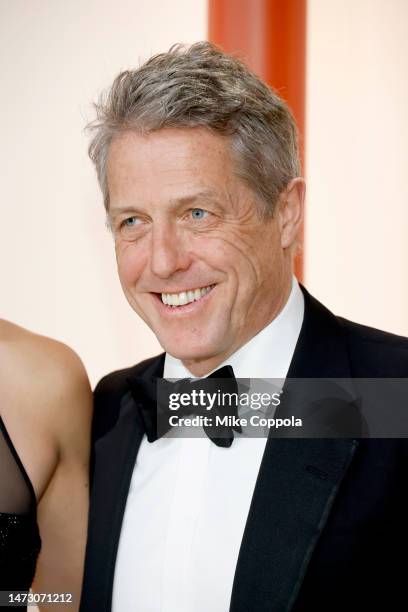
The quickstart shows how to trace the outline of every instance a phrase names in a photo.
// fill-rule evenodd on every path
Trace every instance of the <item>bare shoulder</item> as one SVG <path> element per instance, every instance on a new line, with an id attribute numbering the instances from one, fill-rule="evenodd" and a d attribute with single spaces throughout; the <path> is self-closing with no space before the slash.
<path id="1" fill-rule="evenodd" d="M 17 413 L 24 411 L 24 418 L 33 419 L 41 427 L 53 434 L 64 437 L 72 431 L 73 423 L 79 421 L 83 423 L 89 421 L 91 408 L 91 390 L 85 369 L 78 355 L 63 343 L 31 332 L 10 322 L 0 319 L 0 386 L 3 396 L 8 400 L 4 404 L 4 409 Z"/>
<path id="2" fill-rule="evenodd" d="M 37 501 L 37 519 L 40 530 L 42 545 L 37 564 L 34 588 L 39 592 L 72 592 L 79 601 L 86 538 L 89 492 L 89 455 L 92 396 L 85 368 L 76 353 L 60 342 L 30 332 L 13 324 L 0 320 L 0 380 L 1 400 L 0 411 L 13 444 L 33 485 Z"/>
<path id="3" fill-rule="evenodd" d="M 80 391 L 85 382 L 88 387 L 86 371 L 79 357 L 71 348 L 60 342 L 50 338 L 36 334 L 7 321 L 0 319 L 0 369 L 10 382 L 18 380 L 18 385 L 24 387 L 26 383 L 40 391 L 46 387 L 49 394 L 59 394 L 76 388 Z M 5 376 L 1 377 L 7 380 Z"/>

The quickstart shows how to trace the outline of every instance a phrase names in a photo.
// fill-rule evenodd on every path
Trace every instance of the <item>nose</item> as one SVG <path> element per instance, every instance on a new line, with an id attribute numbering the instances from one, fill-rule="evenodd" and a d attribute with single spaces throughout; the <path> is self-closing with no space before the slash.
<path id="1" fill-rule="evenodd" d="M 151 236 L 151 252 L 150 256 L 151 268 L 152 273 L 156 276 L 163 279 L 167 279 L 175 273 L 179 271 L 186 270 L 190 264 L 190 259 L 183 236 L 180 235 L 174 227 L 169 224 L 154 227 Z"/>

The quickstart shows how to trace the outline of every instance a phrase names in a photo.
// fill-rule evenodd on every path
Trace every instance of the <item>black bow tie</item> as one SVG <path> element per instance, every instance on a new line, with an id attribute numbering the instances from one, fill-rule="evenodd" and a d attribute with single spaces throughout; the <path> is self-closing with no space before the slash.
<path id="1" fill-rule="evenodd" d="M 155 377 L 141 378 L 133 378 L 128 380 L 136 404 L 149 442 L 153 442 L 167 433 L 171 428 L 169 421 L 170 417 L 183 417 L 191 415 L 202 416 L 210 415 L 205 406 L 180 406 L 177 411 L 171 410 L 169 406 L 169 398 L 171 394 L 179 394 L 186 393 L 191 395 L 194 390 L 197 394 L 201 391 L 215 393 L 219 392 L 230 394 L 239 392 L 232 366 L 224 366 L 203 379 L 183 379 L 176 382 L 172 382 Z M 230 447 L 234 437 L 233 429 L 241 434 L 241 427 L 234 424 L 230 425 L 218 424 L 216 417 L 231 417 L 232 423 L 237 417 L 237 403 L 233 401 L 227 406 L 219 406 L 216 402 L 211 410 L 211 425 L 202 424 L 206 434 L 217 446 Z M 158 383 L 161 385 L 158 392 Z"/>

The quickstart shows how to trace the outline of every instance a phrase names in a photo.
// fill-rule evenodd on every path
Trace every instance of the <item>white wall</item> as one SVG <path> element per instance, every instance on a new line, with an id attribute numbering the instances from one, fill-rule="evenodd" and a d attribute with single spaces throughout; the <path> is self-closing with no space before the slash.
<path id="1" fill-rule="evenodd" d="M 165 50 L 175 41 L 188 42 L 206 38 L 206 0 L 70 0 L 0 0 L 1 136 L 0 264 L 1 268 L 0 315 L 36 331 L 61 339 L 75 348 L 85 362 L 93 383 L 108 371 L 131 364 L 160 350 L 155 339 L 126 303 L 116 277 L 113 246 L 104 224 L 103 208 L 93 169 L 86 155 L 87 139 L 81 130 L 92 115 L 91 102 L 120 70 L 134 65 L 154 52 Z M 408 130 L 407 97 L 408 41 L 406 35 L 408 3 L 404 0 L 309 0 L 307 177 L 309 182 L 306 233 L 306 285 L 339 314 L 408 335 L 408 289 L 407 274 L 408 188 L 406 179 Z"/>
<path id="2" fill-rule="evenodd" d="M 408 36 L 408 2 L 404 0 L 309 0 L 308 47 L 307 165 L 308 193 L 306 232 L 305 281 L 310 290 L 336 312 L 355 320 L 408 336 L 408 148 Z"/>
<path id="3" fill-rule="evenodd" d="M 1 145 L 0 150 L 1 185 L 0 248 L 1 275 L 0 294 L 0 315 L 33 330 L 59 339 L 69 344 L 80 354 L 94 383 L 106 372 L 132 364 L 160 350 L 151 333 L 132 311 L 123 297 L 116 275 L 112 241 L 104 225 L 103 206 L 92 167 L 87 157 L 87 138 L 82 131 L 85 124 L 92 116 L 91 102 L 103 88 L 107 87 L 120 70 L 137 65 L 140 59 L 147 59 L 153 52 L 164 51 L 175 42 L 191 42 L 205 38 L 207 29 L 206 0 L 114 0 L 0 0 Z"/>

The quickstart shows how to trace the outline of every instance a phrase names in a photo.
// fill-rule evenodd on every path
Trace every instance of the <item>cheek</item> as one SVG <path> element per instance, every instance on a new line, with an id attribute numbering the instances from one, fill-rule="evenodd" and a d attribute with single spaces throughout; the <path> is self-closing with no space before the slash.
<path id="1" fill-rule="evenodd" d="M 135 244 L 120 244 L 116 246 L 116 256 L 118 272 L 121 283 L 125 287 L 129 287 L 135 284 L 140 277 L 146 265 L 143 256 L 143 250 L 137 248 Z"/>
<path id="2" fill-rule="evenodd" d="M 203 259 L 214 268 L 222 270 L 239 268 L 244 263 L 247 258 L 246 247 L 242 240 L 241 236 L 236 235 L 232 232 L 215 232 L 209 236 L 197 236 L 194 241 L 194 246 L 193 251 L 197 258 Z"/>
<path id="3" fill-rule="evenodd" d="M 202 242 L 200 251 L 195 251 L 201 253 L 201 257 L 209 267 L 222 273 L 222 276 L 226 282 L 222 292 L 223 297 L 229 305 L 239 303 L 244 307 L 247 302 L 251 300 L 260 278 L 259 264 L 251 246 L 251 242 L 246 240 L 240 233 L 232 233 L 226 236 L 221 234 L 209 240 Z"/>
<path id="4" fill-rule="evenodd" d="M 257 282 L 260 274 L 260 267 L 259 249 L 262 248 L 261 240 L 255 241 L 250 237 L 237 233 L 225 239 L 221 240 L 217 252 L 218 259 L 223 265 L 230 275 L 232 275 L 241 286 L 242 289 Z"/>

